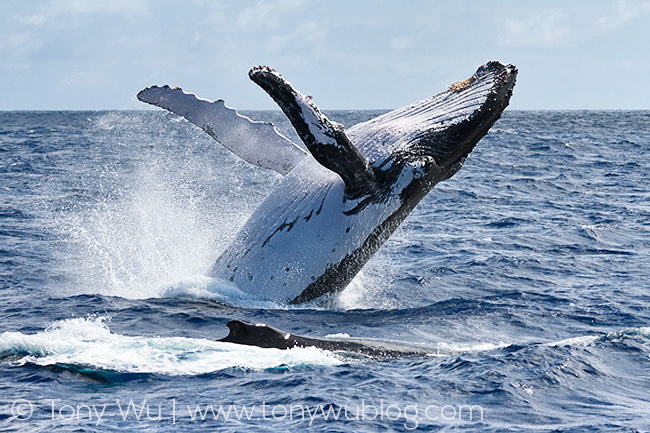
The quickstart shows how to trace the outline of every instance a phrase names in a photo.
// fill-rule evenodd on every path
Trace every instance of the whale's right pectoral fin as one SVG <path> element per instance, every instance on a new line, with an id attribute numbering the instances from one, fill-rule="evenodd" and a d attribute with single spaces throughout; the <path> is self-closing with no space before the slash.
<path id="1" fill-rule="evenodd" d="M 323 166 L 339 175 L 345 184 L 345 192 L 347 198 L 355 199 L 373 192 L 376 183 L 374 172 L 365 158 L 349 139 L 345 133 L 343 125 L 330 121 L 313 102 L 311 96 L 302 94 L 298 91 L 276 71 L 266 66 L 259 66 L 252 69 L 249 73 L 250 78 L 273 98 L 291 122 L 300 137 L 314 158 Z"/>
<path id="2" fill-rule="evenodd" d="M 212 137 L 241 158 L 252 164 L 273 170 L 281 174 L 286 174 L 305 158 L 306 152 L 278 132 L 276 128 L 270 123 L 254 121 L 240 114 L 235 110 L 226 106 L 222 99 L 214 102 L 199 98 L 194 94 L 186 93 L 181 88 L 172 88 L 168 86 L 153 86 L 143 89 L 137 96 L 139 100 L 165 109 L 181 116 L 202 129 Z"/>

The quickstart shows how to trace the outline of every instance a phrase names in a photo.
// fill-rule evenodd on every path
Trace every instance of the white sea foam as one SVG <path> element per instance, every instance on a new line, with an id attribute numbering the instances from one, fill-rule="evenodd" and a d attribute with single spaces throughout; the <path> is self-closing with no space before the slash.
<path id="1" fill-rule="evenodd" d="M 589 336 L 582 336 L 570 338 L 562 340 L 555 342 L 547 343 L 545 344 L 552 347 L 575 346 L 587 346 L 592 344 L 600 339 L 600 336 L 591 335 Z"/>
<path id="2" fill-rule="evenodd" d="M 639 327 L 637 328 L 630 328 L 619 331 L 612 331 L 602 335 L 594 335 L 580 336 L 566 339 L 555 342 L 547 343 L 545 344 L 553 347 L 574 346 L 589 346 L 599 342 L 605 342 L 626 339 L 643 338 L 641 339 L 650 338 L 650 327 Z"/>
<path id="3" fill-rule="evenodd" d="M 43 331 L 32 334 L 16 332 L 6 332 L 0 335 L 0 359 L 10 360 L 14 365 L 64 366 L 122 373 L 149 373 L 169 375 L 198 375 L 231 368 L 250 370 L 259 370 L 279 368 L 298 368 L 306 366 L 335 366 L 358 358 L 344 358 L 332 352 L 313 347 L 295 348 L 286 350 L 262 348 L 197 338 L 142 336 L 132 336 L 115 333 L 109 329 L 110 318 L 96 315 L 85 318 L 75 318 L 57 321 Z M 446 356 L 493 350 L 509 346 L 503 343 L 458 344 L 441 342 L 434 346 L 430 346 L 429 356 Z M 347 334 L 333 334 L 330 338 L 352 338 Z"/>
<path id="4" fill-rule="evenodd" d="M 218 278 L 213 278 L 202 275 L 191 277 L 171 283 L 158 289 L 155 297 L 173 298 L 178 297 L 205 299 L 209 299 L 233 306 L 244 308 L 288 309 L 296 308 L 292 306 L 262 299 L 258 297 L 242 291 L 233 284 Z"/>
<path id="5" fill-rule="evenodd" d="M 330 338 L 347 339 L 351 338 L 349 334 L 347 333 L 335 333 L 333 334 L 329 334 L 324 337 L 326 338 Z"/>
<path id="6" fill-rule="evenodd" d="M 194 375 L 208 373 L 230 368 L 259 370 L 277 368 L 295 368 L 305 366 L 331 366 L 341 364 L 342 360 L 329 352 L 313 347 L 284 350 L 260 348 L 195 338 L 136 336 L 130 336 L 114 333 L 109 329 L 107 317 L 98 316 L 57 321 L 43 331 L 35 334 L 25 334 L 17 332 L 6 332 L 0 335 L 0 357 L 5 358 L 11 357 L 17 365 L 31 364 L 43 366 L 66 365 L 125 373 L 153 373 L 169 375 Z"/>
<path id="7" fill-rule="evenodd" d="M 484 352 L 508 347 L 512 344 L 502 342 L 496 343 L 457 343 L 439 342 L 436 346 L 436 350 L 431 352 L 429 356 L 444 356 L 457 355 L 465 353 Z"/>

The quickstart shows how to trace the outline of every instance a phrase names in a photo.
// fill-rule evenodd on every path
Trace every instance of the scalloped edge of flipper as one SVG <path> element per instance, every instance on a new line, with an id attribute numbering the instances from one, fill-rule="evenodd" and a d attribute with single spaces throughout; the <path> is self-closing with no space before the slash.
<path id="1" fill-rule="evenodd" d="M 167 110 L 183 117 L 200 128 L 225 147 L 244 160 L 254 165 L 275 171 L 283 175 L 287 174 L 309 154 L 280 133 L 273 124 L 266 122 L 254 121 L 238 112 L 234 109 L 225 105 L 223 100 L 212 101 L 200 98 L 196 94 L 184 92 L 180 87 L 160 86 L 154 85 L 144 89 L 137 94 L 138 100 Z"/>

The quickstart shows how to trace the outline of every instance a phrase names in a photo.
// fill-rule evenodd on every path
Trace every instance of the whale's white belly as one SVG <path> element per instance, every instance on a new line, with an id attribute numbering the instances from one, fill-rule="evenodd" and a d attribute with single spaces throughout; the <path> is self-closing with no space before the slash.
<path id="1" fill-rule="evenodd" d="M 213 269 L 213 276 L 230 281 L 243 291 L 266 299 L 284 302 L 294 299 L 310 284 L 317 280 L 328 268 L 337 264 L 362 245 L 374 230 L 378 226 L 398 209 L 401 203 L 400 198 L 392 194 L 380 203 L 370 204 L 358 213 L 348 215 L 344 213 L 355 207 L 357 201 L 344 201 L 344 184 L 340 177 L 322 166 L 312 158 L 306 158 L 304 162 L 300 163 L 266 199 L 256 210 L 238 234 L 232 244 L 217 261 Z"/>

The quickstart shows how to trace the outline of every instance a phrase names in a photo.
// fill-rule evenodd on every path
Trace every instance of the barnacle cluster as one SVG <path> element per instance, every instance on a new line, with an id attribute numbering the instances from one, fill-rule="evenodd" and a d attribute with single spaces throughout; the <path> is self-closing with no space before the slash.
<path id="1" fill-rule="evenodd" d="M 449 85 L 449 90 L 453 92 L 459 92 L 465 89 L 471 85 L 471 83 L 477 79 L 476 75 L 464 80 L 457 81 Z"/>

